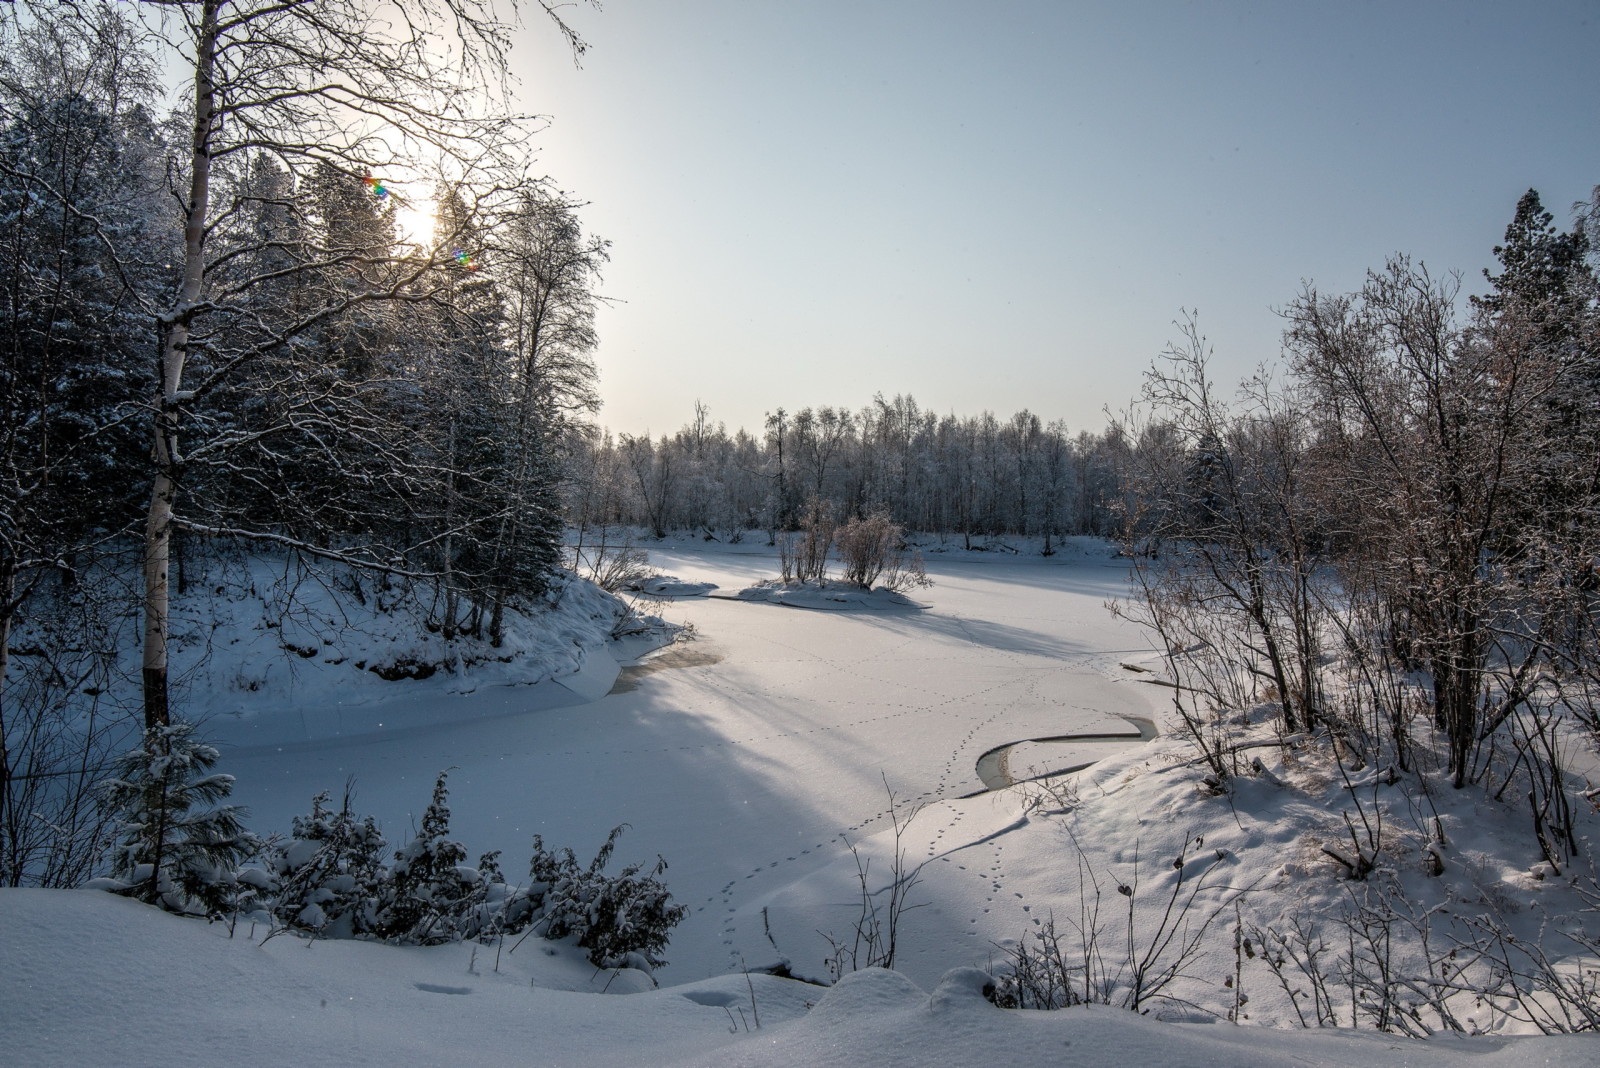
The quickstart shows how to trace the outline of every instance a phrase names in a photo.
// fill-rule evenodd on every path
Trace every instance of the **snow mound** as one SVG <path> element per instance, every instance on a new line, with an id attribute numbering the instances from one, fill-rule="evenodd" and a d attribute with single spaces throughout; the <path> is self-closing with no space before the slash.
<path id="1" fill-rule="evenodd" d="M 719 587 L 714 582 L 696 582 L 686 581 L 671 575 L 656 575 L 625 584 L 623 588 L 627 591 L 654 598 L 682 598 L 703 597 Z"/>
<path id="2" fill-rule="evenodd" d="M 763 602 L 791 607 L 830 611 L 893 611 L 920 610 L 927 607 L 899 593 L 883 587 L 867 590 L 851 586 L 770 580 L 740 589 L 733 597 L 740 600 Z"/>
<path id="3" fill-rule="evenodd" d="M 1179 1064 L 1193 1068 L 1275 1068 L 1287 1064 L 1336 1068 L 1385 1065 L 1434 1066 L 1511 1066 L 1542 1061 L 1554 1065 L 1593 1065 L 1593 1052 L 1582 1036 L 1465 1043 L 1448 1040 L 1427 1043 L 1388 1036 L 1345 1032 L 1278 1032 L 1198 1024 L 1174 1024 L 1099 1005 L 1051 1013 L 1001 1010 L 989 1002 L 983 993 L 991 978 L 980 969 L 964 968 L 948 972 L 930 996 L 898 972 L 872 968 L 847 975 L 805 1016 L 718 1051 L 717 1065 L 762 1068 L 775 1064 L 887 1068 L 982 1064 L 1066 1064 L 1123 1067 L 1130 1064 Z"/>

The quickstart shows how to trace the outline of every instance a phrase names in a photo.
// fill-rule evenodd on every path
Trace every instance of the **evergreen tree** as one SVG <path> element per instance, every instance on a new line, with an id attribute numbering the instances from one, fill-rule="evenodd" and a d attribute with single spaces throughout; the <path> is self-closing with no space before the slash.
<path id="1" fill-rule="evenodd" d="M 528 892 L 538 903 L 543 934 L 555 940 L 575 935 L 579 946 L 589 950 L 588 959 L 597 967 L 618 967 L 632 964 L 634 956 L 648 968 L 667 963 L 658 955 L 668 944 L 670 930 L 688 916 L 687 906 L 675 904 L 660 877 L 668 865 L 661 856 L 647 872 L 643 864 L 629 865 L 614 877 L 603 874 L 625 825 L 615 826 L 587 868 L 580 866 L 571 848 L 547 849 L 540 835 L 534 835 Z"/>
<path id="2" fill-rule="evenodd" d="M 419 831 L 407 845 L 396 852 L 387 902 L 378 919 L 383 936 L 403 941 L 432 944 L 457 938 L 456 923 L 470 903 L 471 889 L 482 879 L 475 870 L 462 868 L 467 855 L 464 846 L 449 837 L 450 814 L 446 781 L 448 772 L 440 772 L 434 787 L 431 802 L 425 810 Z"/>
<path id="3" fill-rule="evenodd" d="M 448 269 L 432 304 L 428 323 L 429 355 L 421 362 L 431 447 L 446 475 L 437 500 L 435 521 L 445 533 L 436 544 L 434 569 L 441 575 L 434 618 L 447 638 L 462 630 L 479 634 L 488 597 L 487 575 L 492 566 L 494 530 L 511 505 L 506 480 L 513 448 L 507 406 L 504 296 L 484 246 L 482 208 L 461 185 L 452 185 L 440 195 L 437 216 L 439 251 Z"/>
<path id="4" fill-rule="evenodd" d="M 1474 305 L 1498 317 L 1512 312 L 1525 318 L 1535 331 L 1540 345 L 1554 351 L 1571 343 L 1592 295 L 1587 236 L 1580 228 L 1563 234 L 1554 227 L 1552 214 L 1544 209 L 1538 192 L 1530 188 L 1518 201 L 1512 222 L 1506 228 L 1504 242 L 1492 250 L 1503 266 L 1500 274 L 1482 271 L 1494 290 L 1485 296 L 1472 298 Z"/>
<path id="5" fill-rule="evenodd" d="M 1513 390 L 1517 378 L 1540 382 L 1540 398 L 1523 413 L 1524 470 L 1531 491 L 1514 506 L 1515 521 L 1505 541 L 1529 547 L 1538 544 L 1575 562 L 1587 560 L 1576 529 L 1580 519 L 1592 523 L 1581 503 L 1599 490 L 1594 459 L 1600 452 L 1600 312 L 1596 308 L 1597 281 L 1589 261 L 1589 240 L 1581 224 L 1565 234 L 1557 230 L 1534 189 L 1521 196 L 1503 243 L 1493 248 L 1504 269 L 1498 274 L 1484 273 L 1494 291 L 1473 299 L 1481 339 L 1496 352 L 1495 377 L 1505 391 Z"/>
<path id="6" fill-rule="evenodd" d="M 216 749 L 195 739 L 191 724 L 176 723 L 146 731 L 143 744 L 120 759 L 115 766 L 116 777 L 104 783 L 104 800 L 115 816 L 118 838 L 113 855 L 113 872 L 124 892 L 174 912 L 197 911 L 213 918 L 227 912 L 237 885 L 233 869 L 260 844 L 242 824 L 243 809 L 228 804 L 209 808 L 232 794 L 233 776 L 210 772 L 219 757 Z"/>

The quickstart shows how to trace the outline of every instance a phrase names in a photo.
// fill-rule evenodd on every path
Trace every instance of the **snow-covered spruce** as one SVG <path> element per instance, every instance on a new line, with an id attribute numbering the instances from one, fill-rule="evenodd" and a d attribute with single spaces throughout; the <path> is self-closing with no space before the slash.
<path id="1" fill-rule="evenodd" d="M 117 837 L 112 858 L 112 877 L 90 884 L 140 898 L 174 912 L 193 912 L 213 917 L 231 910 L 238 885 L 233 868 L 258 845 L 255 837 L 242 825 L 243 810 L 231 805 L 211 806 L 232 794 L 233 776 L 210 773 L 218 758 L 218 750 L 195 739 L 191 724 L 177 723 L 147 731 L 141 745 L 124 756 L 115 765 L 116 776 L 103 784 L 104 803 L 113 811 Z"/>
<path id="2" fill-rule="evenodd" d="M 589 866 L 581 869 L 570 847 L 555 851 L 545 849 L 541 836 L 535 834 L 529 894 L 537 902 L 547 936 L 557 939 L 576 934 L 578 945 L 589 950 L 589 959 L 599 967 L 634 963 L 641 959 L 652 968 L 666 963 L 658 954 L 666 947 L 669 931 L 687 915 L 686 906 L 674 904 L 659 877 L 667 866 L 663 857 L 645 874 L 643 864 L 632 864 L 614 877 L 602 874 L 625 824 L 613 829 Z"/>
<path id="3" fill-rule="evenodd" d="M 266 869 L 252 868 L 239 872 L 239 880 L 272 897 L 271 915 L 277 923 L 331 937 L 375 936 L 380 931 L 376 905 L 384 893 L 389 872 L 381 860 L 385 842 L 372 816 L 356 817 L 350 809 L 351 795 L 347 788 L 338 811 L 328 808 L 329 795 L 326 791 L 313 798 L 311 814 L 294 818 L 291 838 L 273 842 L 263 853 Z"/>

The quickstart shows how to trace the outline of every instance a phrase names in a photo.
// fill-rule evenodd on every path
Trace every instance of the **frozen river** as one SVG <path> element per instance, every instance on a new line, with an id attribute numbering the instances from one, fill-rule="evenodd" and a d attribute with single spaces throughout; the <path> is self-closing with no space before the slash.
<path id="1" fill-rule="evenodd" d="M 659 610 L 671 621 L 693 623 L 699 639 L 622 678 L 607 697 L 566 707 L 525 708 L 536 689 L 504 687 L 440 699 L 440 723 L 333 741 L 225 750 L 224 767 L 238 777 L 237 799 L 251 807 L 254 828 L 285 830 L 315 792 L 355 780 L 357 810 L 378 816 L 392 844 L 409 834 L 438 771 L 449 767 L 454 833 L 474 853 L 500 848 L 509 877 L 524 869 L 531 834 L 589 856 L 616 822 L 632 826 L 619 843 L 616 861 L 667 859 L 673 895 L 694 911 L 672 937 L 670 978 L 682 981 L 777 957 L 761 926 L 761 908 L 791 917 L 780 951 L 814 974 L 824 948 L 807 908 L 836 908 L 844 840 L 862 841 L 887 827 L 885 781 L 900 799 L 929 806 L 915 822 L 917 859 L 931 859 L 979 835 L 985 808 L 1003 825 L 1016 807 L 985 799 L 942 804 L 985 790 L 976 768 L 979 756 L 1006 743 L 1082 732 L 1125 733 L 1127 717 L 1150 717 L 1168 698 L 1117 665 L 1151 655 L 1144 632 L 1111 616 L 1103 603 L 1124 591 L 1125 568 L 1116 560 L 934 554 L 927 565 L 936 586 L 912 594 L 928 608 L 881 613 L 825 612 L 710 598 L 664 603 Z M 735 589 L 776 573 L 775 561 L 763 548 L 739 546 L 732 551 L 651 550 L 652 564 L 673 575 Z M 956 936 L 978 942 L 1005 930 L 984 900 L 1002 897 L 1002 864 L 985 865 L 983 894 L 943 894 L 935 909 L 917 913 L 931 947 Z"/>

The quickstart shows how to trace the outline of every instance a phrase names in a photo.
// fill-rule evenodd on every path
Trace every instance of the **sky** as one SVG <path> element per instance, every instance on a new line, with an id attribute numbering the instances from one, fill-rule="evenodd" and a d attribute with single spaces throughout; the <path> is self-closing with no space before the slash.
<path id="1" fill-rule="evenodd" d="M 1435 272 L 1462 271 L 1465 292 L 1476 292 L 1522 191 L 1536 187 L 1561 224 L 1600 181 L 1600 1 L 1531 3 L 949 2 L 942 0 L 605 0 L 603 9 L 571 4 L 562 12 L 591 45 L 579 69 L 549 26 L 530 19 L 512 59 L 524 107 L 547 116 L 537 167 L 582 201 L 586 229 L 612 242 L 599 325 L 600 422 L 618 432 L 669 434 L 690 421 L 697 399 L 730 428 L 759 429 L 767 411 L 824 405 L 863 406 L 876 394 L 908 393 L 937 413 L 1023 410 L 1093 431 L 1129 402 L 1188 308 L 1214 347 L 1217 377 L 1230 384 L 1278 357 L 1282 310 L 1308 281 L 1332 293 L 1353 290 L 1392 253 L 1408 252 Z"/>

